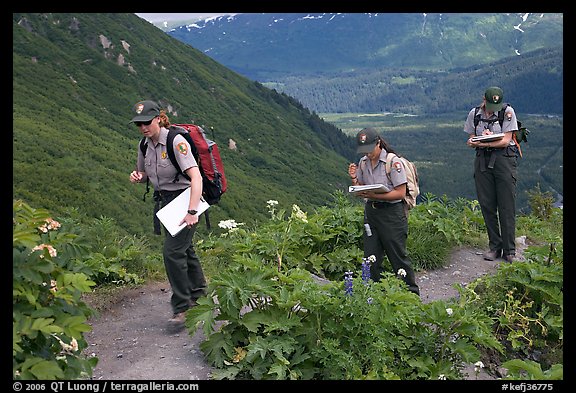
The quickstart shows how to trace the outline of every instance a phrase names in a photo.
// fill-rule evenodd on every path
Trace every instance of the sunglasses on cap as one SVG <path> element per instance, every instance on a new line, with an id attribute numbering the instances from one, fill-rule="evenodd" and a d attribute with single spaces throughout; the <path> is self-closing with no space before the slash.
<path id="1" fill-rule="evenodd" d="M 150 125 L 152 121 L 154 118 L 150 120 L 145 122 L 137 122 L 139 121 L 134 122 L 135 126 L 138 127 L 142 126 L 142 125 L 146 126 Z"/>

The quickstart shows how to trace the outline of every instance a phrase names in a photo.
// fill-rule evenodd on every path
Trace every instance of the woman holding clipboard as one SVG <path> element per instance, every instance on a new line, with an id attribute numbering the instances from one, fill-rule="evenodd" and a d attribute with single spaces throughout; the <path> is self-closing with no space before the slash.
<path id="1" fill-rule="evenodd" d="M 503 106 L 503 91 L 498 87 L 490 87 L 485 91 L 481 105 L 478 109 L 472 108 L 467 117 L 463 130 L 468 134 L 467 145 L 477 151 L 474 163 L 474 178 L 478 199 L 487 229 L 489 244 L 489 250 L 483 254 L 484 259 L 492 261 L 500 257 L 509 262 L 513 262 L 515 258 L 515 223 L 517 166 L 518 148 L 512 137 L 518 127 L 514 109 L 510 106 Z M 498 119 L 499 110 L 505 110 L 503 122 L 501 127 Z M 481 120 L 475 125 L 474 119 L 478 114 Z"/>
<path id="2" fill-rule="evenodd" d="M 389 153 L 395 153 L 374 128 L 364 128 L 356 134 L 357 153 L 362 155 L 358 163 L 349 163 L 348 173 L 352 180 L 352 186 L 380 184 L 382 189 L 374 190 L 364 190 L 353 194 L 364 199 L 365 230 L 363 235 L 364 247 L 364 256 L 367 261 L 372 255 L 374 259 L 370 265 L 370 278 L 374 281 L 380 281 L 384 270 L 384 256 L 387 257 L 395 273 L 406 283 L 408 290 L 419 296 L 420 292 L 410 258 L 407 253 L 408 219 L 403 199 L 407 191 L 407 183 L 406 170 L 402 161 L 396 157 L 392 159 L 392 169 L 389 176 L 386 171 L 386 158 Z"/>

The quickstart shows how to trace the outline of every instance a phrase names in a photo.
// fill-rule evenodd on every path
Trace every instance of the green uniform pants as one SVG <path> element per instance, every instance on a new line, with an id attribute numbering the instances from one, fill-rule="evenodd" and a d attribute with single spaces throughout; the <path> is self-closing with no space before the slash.
<path id="1" fill-rule="evenodd" d="M 517 158 L 515 154 L 507 154 L 508 149 L 488 151 L 484 149 L 477 149 L 475 161 L 474 176 L 477 195 L 487 230 L 490 250 L 495 251 L 502 250 L 502 256 L 515 255 L 515 220 L 516 198 L 517 166 Z"/>
<path id="2" fill-rule="evenodd" d="M 408 220 L 405 211 L 404 203 L 375 203 L 368 201 L 365 206 L 365 218 L 366 222 L 369 226 L 371 233 L 364 232 L 364 256 L 368 257 L 373 254 L 376 258 L 376 262 L 371 265 L 370 270 L 371 279 L 375 281 L 379 281 L 384 270 L 383 263 L 384 252 L 386 255 L 396 275 L 401 268 L 407 273 L 403 278 L 407 285 L 409 290 L 419 295 L 419 288 L 415 281 L 415 274 L 407 254 L 406 244 L 408 233 Z"/>
<path id="3" fill-rule="evenodd" d="M 192 228 L 185 228 L 175 236 L 173 238 L 165 229 L 165 236 L 163 248 L 163 256 L 166 273 L 172 289 L 171 304 L 173 313 L 176 314 L 187 310 L 190 306 L 190 302 L 193 301 L 206 294 L 206 281 L 200 261 L 195 252 L 192 241 L 197 226 L 192 226 Z M 163 206 L 170 202 L 177 194 L 163 199 Z"/>

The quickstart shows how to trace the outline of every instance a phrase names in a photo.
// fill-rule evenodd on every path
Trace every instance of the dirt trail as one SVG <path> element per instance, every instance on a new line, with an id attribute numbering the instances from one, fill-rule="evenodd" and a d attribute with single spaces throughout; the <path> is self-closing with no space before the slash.
<path id="1" fill-rule="evenodd" d="M 93 380 L 208 380 L 212 369 L 206 361 L 199 345 L 203 340 L 203 334 L 200 330 L 192 337 L 184 330 L 177 332 L 171 331 L 167 321 L 170 317 L 170 285 L 166 282 L 149 284 L 139 288 L 122 291 L 116 303 L 91 320 L 92 330 L 84 335 L 89 343 L 88 353 L 93 354 L 100 359 L 93 373 Z M 427 302 L 457 296 L 457 291 L 452 287 L 456 283 L 466 285 L 478 277 L 495 271 L 502 260 L 497 260 L 492 262 L 483 260 L 480 250 L 464 248 L 454 251 L 447 266 L 438 270 L 417 273 L 417 281 L 420 287 L 422 301 Z M 476 377 L 472 366 L 467 368 L 469 379 L 495 379 L 484 372 Z"/>

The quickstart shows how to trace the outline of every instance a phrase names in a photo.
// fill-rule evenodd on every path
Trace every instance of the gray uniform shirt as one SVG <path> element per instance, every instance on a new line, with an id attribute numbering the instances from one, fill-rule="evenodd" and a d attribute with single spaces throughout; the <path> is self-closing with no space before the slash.
<path id="1" fill-rule="evenodd" d="M 183 189 L 190 186 L 190 181 L 183 176 L 179 176 L 177 182 L 173 182 L 177 173 L 177 169 L 170 160 L 166 149 L 166 145 L 168 133 L 168 129 L 161 127 L 158 142 L 155 147 L 151 139 L 147 138 L 147 147 L 146 156 L 145 158 L 138 147 L 137 170 L 141 172 L 145 172 L 153 186 L 154 190 L 173 191 Z M 173 142 L 173 147 L 176 159 L 180 167 L 183 171 L 198 165 L 193 155 L 189 143 L 180 135 L 176 135 Z"/>
<path id="2" fill-rule="evenodd" d="M 479 108 L 480 119 L 495 120 L 491 123 L 480 121 L 475 129 L 474 125 L 474 119 L 475 109 L 472 108 L 467 117 L 464 127 L 464 131 L 470 135 L 482 135 L 485 128 L 489 129 L 493 133 L 504 133 L 517 130 L 517 121 L 514 109 L 510 106 L 508 106 L 505 112 L 503 124 L 501 128 L 497 118 L 497 113 L 493 113 L 489 118 L 483 108 Z M 509 145 L 515 145 L 515 142 L 511 138 Z"/>
<path id="3" fill-rule="evenodd" d="M 358 165 L 358 169 L 356 174 L 360 183 L 365 184 L 383 184 L 390 190 L 391 190 L 400 185 L 407 183 L 406 171 L 402 162 L 398 159 L 393 159 L 392 162 L 390 177 L 386 174 L 386 168 L 385 168 L 387 153 L 383 148 L 382 150 L 377 164 L 373 169 L 370 161 L 367 156 L 363 156 L 360 160 Z M 392 203 L 401 202 L 402 199 L 388 201 L 374 200 L 380 202 L 387 202 Z"/>

